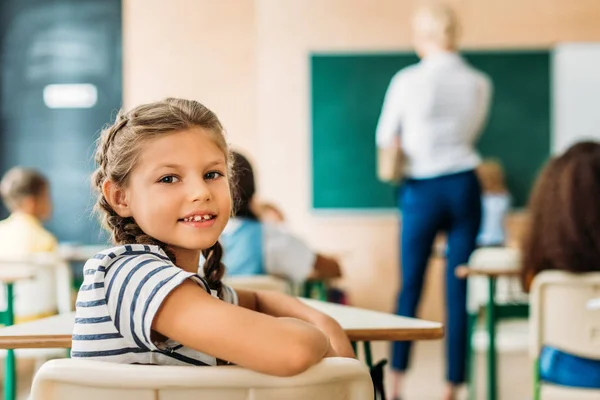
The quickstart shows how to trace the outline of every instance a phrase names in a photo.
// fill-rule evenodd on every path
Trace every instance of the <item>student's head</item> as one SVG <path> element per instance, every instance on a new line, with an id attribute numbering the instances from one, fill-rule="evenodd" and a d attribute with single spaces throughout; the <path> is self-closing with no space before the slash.
<path id="1" fill-rule="evenodd" d="M 538 178 L 530 198 L 529 211 L 530 225 L 523 244 L 523 283 L 527 289 L 534 276 L 543 270 L 552 269 L 576 272 L 586 272 L 600 269 L 600 144 L 592 142 L 583 142 L 574 145 L 562 155 L 551 160 L 545 167 Z"/>
<path id="2" fill-rule="evenodd" d="M 441 51 L 454 51 L 457 47 L 457 43 L 459 27 L 457 18 L 453 10 L 448 6 L 440 2 L 435 2 L 431 1 L 419 7 L 415 12 L 412 23 L 413 33 L 413 40 L 416 52 L 421 57 L 425 57 L 433 53 Z"/>
<path id="3" fill-rule="evenodd" d="M 254 174 L 252 166 L 246 157 L 237 152 L 233 152 L 233 184 L 235 196 L 234 216 L 242 218 L 246 218 L 254 220 L 258 219 L 256 214 L 253 209 L 253 203 L 252 201 L 255 195 L 256 189 Z"/>
<path id="4" fill-rule="evenodd" d="M 477 174 L 482 187 L 483 192 L 499 193 L 506 191 L 505 178 L 502 166 L 498 161 L 490 159 L 491 160 L 486 160 L 479 165 L 477 169 Z"/>
<path id="5" fill-rule="evenodd" d="M 259 207 L 260 211 L 260 217 L 261 221 L 265 222 L 276 223 L 280 223 L 285 222 L 285 218 L 283 213 L 278 207 L 271 203 L 261 203 Z"/>
<path id="6" fill-rule="evenodd" d="M 196 101 L 176 99 L 166 100 L 139 106 L 128 112 L 120 112 L 114 123 L 103 130 L 97 144 L 96 159 L 98 166 L 91 181 L 99 193 L 96 207 L 104 227 L 111 233 L 114 244 L 152 244 L 160 246 L 177 263 L 197 262 L 201 249 L 206 260 L 204 267 L 205 276 L 211 288 L 220 290 L 220 280 L 224 272 L 221 262 L 222 249 L 217 240 L 228 220 L 231 210 L 230 177 L 230 157 L 222 126 L 214 113 Z"/>
<path id="7" fill-rule="evenodd" d="M 0 190 L 5 206 L 12 212 L 18 211 L 29 214 L 41 220 L 46 220 L 50 218 L 52 211 L 52 205 L 50 193 L 49 183 L 45 176 L 33 169 L 18 167 L 14 167 L 5 174 L 0 183 Z"/>

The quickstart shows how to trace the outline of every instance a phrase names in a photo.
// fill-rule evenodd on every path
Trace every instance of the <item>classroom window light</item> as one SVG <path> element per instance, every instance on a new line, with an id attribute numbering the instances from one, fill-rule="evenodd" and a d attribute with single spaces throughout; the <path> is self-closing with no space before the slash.
<path id="1" fill-rule="evenodd" d="M 50 84 L 45 87 L 44 86 L 43 95 L 44 102 L 47 107 L 55 109 L 60 108 L 92 108 L 97 102 L 97 89 L 95 85 L 87 83 L 85 84 Z"/>

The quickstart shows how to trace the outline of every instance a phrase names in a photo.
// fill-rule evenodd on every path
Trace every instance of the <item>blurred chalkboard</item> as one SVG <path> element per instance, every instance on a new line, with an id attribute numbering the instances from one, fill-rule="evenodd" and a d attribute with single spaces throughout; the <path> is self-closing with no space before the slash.
<path id="1" fill-rule="evenodd" d="M 377 181 L 376 172 L 375 130 L 386 90 L 392 77 L 399 69 L 418 62 L 415 54 L 316 54 L 311 57 L 312 145 L 313 209 L 365 209 L 390 208 L 396 206 L 395 188 Z M 488 51 L 484 52 L 465 52 L 465 56 L 471 64 L 488 74 L 494 82 L 494 100 L 488 124 L 477 147 L 484 157 L 498 158 L 505 167 L 509 188 L 513 194 L 514 205 L 520 206 L 525 203 L 536 174 L 550 153 L 550 114 L 551 92 L 549 51 Z"/>
<path id="2" fill-rule="evenodd" d="M 4 0 L 0 6 L 0 118 L 0 174 L 17 164 L 39 169 L 50 179 L 55 214 L 47 226 L 60 240 L 87 244 L 103 242 L 104 238 L 95 217 L 91 213 L 94 201 L 90 189 L 89 176 L 94 167 L 92 158 L 94 142 L 101 127 L 109 121 L 121 104 L 122 81 L 121 54 L 121 0 Z M 51 84 L 92 84 L 97 90 L 97 103 L 90 108 L 51 108 L 43 101 L 44 88 Z"/>

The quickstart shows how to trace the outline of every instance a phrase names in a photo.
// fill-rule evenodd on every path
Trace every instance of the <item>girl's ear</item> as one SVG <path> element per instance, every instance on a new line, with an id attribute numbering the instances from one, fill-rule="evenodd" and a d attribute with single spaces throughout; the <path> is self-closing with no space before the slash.
<path id="1" fill-rule="evenodd" d="M 127 217 L 131 217 L 132 215 L 131 209 L 130 209 L 125 191 L 117 185 L 111 180 L 106 180 L 102 187 L 102 192 L 105 198 L 113 210 L 120 216 L 125 218 Z"/>

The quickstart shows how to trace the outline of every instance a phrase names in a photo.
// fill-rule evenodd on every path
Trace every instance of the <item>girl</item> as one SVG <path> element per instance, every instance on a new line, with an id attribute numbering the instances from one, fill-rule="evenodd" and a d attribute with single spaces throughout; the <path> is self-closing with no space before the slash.
<path id="1" fill-rule="evenodd" d="M 230 275 L 259 275 L 268 273 L 286 278 L 296 282 L 302 282 L 309 279 L 323 279 L 341 277 L 341 271 L 338 262 L 332 258 L 315 253 L 301 240 L 276 224 L 259 221 L 255 196 L 256 188 L 253 169 L 249 161 L 242 155 L 234 152 L 234 177 L 237 200 L 234 217 L 229 222 L 220 239 L 225 251 L 225 260 Z"/>
<path id="2" fill-rule="evenodd" d="M 535 275 L 541 271 L 554 269 L 577 273 L 600 271 L 600 214 L 598 206 L 600 199 L 600 144 L 593 142 L 582 142 L 572 146 L 561 156 L 551 160 L 539 176 L 531 196 L 529 207 L 530 225 L 524 239 L 522 277 L 524 288 L 528 290 Z"/>
<path id="3" fill-rule="evenodd" d="M 98 190 L 97 210 L 116 247 L 101 252 L 88 261 L 84 268 L 85 279 L 77 298 L 72 356 L 122 363 L 174 365 L 214 365 L 229 363 L 272 375 L 287 376 L 298 374 L 328 356 L 355 357 L 344 331 L 335 321 L 294 299 L 278 293 L 235 291 L 220 282 L 224 272 L 221 247 L 217 240 L 231 215 L 230 177 L 231 161 L 222 126 L 214 113 L 195 101 L 168 99 L 163 101 L 139 106 L 128 113 L 120 112 L 114 124 L 101 133 L 96 153 L 98 167 L 93 176 L 93 185 Z M 202 276 L 197 272 L 201 252 L 205 259 Z"/>
<path id="4" fill-rule="evenodd" d="M 504 173 L 501 164 L 494 160 L 486 160 L 478 166 L 477 173 L 482 189 L 482 218 L 481 225 L 477 240 L 478 247 L 501 247 L 506 245 L 506 237 L 505 228 L 506 218 L 510 208 L 511 198 L 505 183 Z"/>
<path id="5" fill-rule="evenodd" d="M 600 199 L 600 144 L 593 142 L 582 142 L 572 146 L 561 156 L 551 160 L 539 176 L 531 197 L 529 206 L 530 224 L 523 247 L 522 277 L 524 288 L 528 291 L 535 275 L 544 270 L 561 270 L 573 273 L 600 272 L 600 214 L 598 206 Z M 600 388 L 600 360 L 590 359 L 571 354 L 551 346 L 544 346 L 539 357 L 540 375 L 544 381 L 560 385 L 591 388 Z"/>

